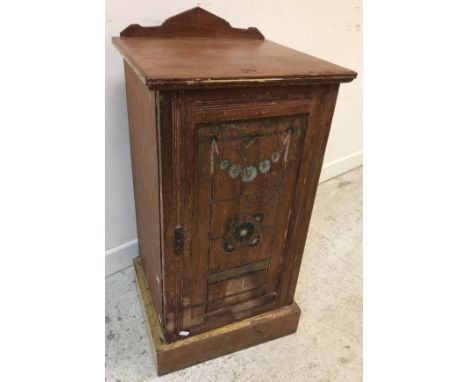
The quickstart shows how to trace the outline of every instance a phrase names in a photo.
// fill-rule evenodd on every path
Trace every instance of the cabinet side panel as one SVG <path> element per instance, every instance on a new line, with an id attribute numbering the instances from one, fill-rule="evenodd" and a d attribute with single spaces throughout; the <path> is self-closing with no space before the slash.
<path id="1" fill-rule="evenodd" d="M 144 83 L 140 80 L 129 65 L 125 63 L 126 92 L 130 135 L 133 181 L 136 211 L 139 251 L 156 311 L 161 321 L 163 316 L 162 293 L 160 227 L 159 181 L 159 171 L 157 145 L 156 114 L 155 93 L 148 90 Z"/>
<path id="2" fill-rule="evenodd" d="M 311 111 L 312 117 L 305 139 L 303 154 L 301 160 L 301 165 L 292 208 L 290 225 L 286 239 L 284 257 L 284 263 L 278 287 L 281 305 L 288 305 L 294 303 L 294 295 L 299 273 L 317 188 L 332 120 L 338 92 L 339 84 L 328 84 L 330 85 L 317 86 L 316 90 L 319 96 L 319 101 Z"/>

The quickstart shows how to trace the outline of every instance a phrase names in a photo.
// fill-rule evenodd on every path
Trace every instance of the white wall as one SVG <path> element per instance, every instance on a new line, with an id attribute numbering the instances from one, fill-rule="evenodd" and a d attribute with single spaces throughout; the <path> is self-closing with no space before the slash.
<path id="1" fill-rule="evenodd" d="M 132 181 L 123 68 L 121 56 L 109 41 L 129 24 L 158 25 L 169 17 L 198 5 L 230 22 L 232 26 L 245 28 L 251 26 L 257 27 L 268 39 L 359 72 L 358 78 L 350 84 L 343 84 L 341 87 L 321 178 L 322 181 L 358 166 L 362 163 L 362 0 L 286 0 L 282 1 L 268 0 L 224 0 L 195 2 L 186 0 L 171 1 L 153 0 L 106 0 L 106 34 L 105 38 L 106 60 L 106 274 L 112 273 L 131 264 L 131 258 L 137 255 L 136 228 Z"/>

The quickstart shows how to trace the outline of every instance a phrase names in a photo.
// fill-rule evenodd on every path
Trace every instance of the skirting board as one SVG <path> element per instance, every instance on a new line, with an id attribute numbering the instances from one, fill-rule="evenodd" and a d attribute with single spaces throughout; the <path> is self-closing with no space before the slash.
<path id="1" fill-rule="evenodd" d="M 345 156 L 324 164 L 322 167 L 320 179 L 319 181 L 320 183 L 340 175 L 351 170 L 360 166 L 363 164 L 363 151 L 361 150 L 356 152 L 349 155 Z"/>
<path id="2" fill-rule="evenodd" d="M 106 277 L 131 266 L 133 258 L 138 257 L 138 240 L 134 239 L 116 247 L 106 250 L 106 261 L 105 265 L 106 271 Z M 323 182 L 362 165 L 363 163 L 363 152 L 361 150 L 354 153 L 324 164 L 321 171 L 320 182 Z"/>
<path id="3" fill-rule="evenodd" d="M 106 277 L 111 275 L 122 270 L 131 266 L 132 264 L 132 260 L 139 255 L 138 250 L 138 240 L 134 239 L 123 244 L 110 249 L 105 251 L 105 271 Z"/>

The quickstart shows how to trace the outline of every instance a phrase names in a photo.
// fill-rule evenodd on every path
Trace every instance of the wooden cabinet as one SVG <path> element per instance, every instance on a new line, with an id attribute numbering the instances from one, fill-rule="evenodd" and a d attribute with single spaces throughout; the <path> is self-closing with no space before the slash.
<path id="1" fill-rule="evenodd" d="M 140 257 L 145 280 L 154 313 L 147 311 L 148 319 L 156 322 L 161 347 L 169 349 L 172 343 L 190 343 L 218 335 L 218 344 L 226 341 L 220 328 L 232 330 L 230 340 L 216 350 L 205 350 L 206 356 L 187 352 L 172 359 L 171 367 L 158 362 L 159 373 L 165 372 L 295 331 L 300 313 L 293 298 L 339 85 L 356 77 L 355 72 L 270 42 L 256 28 L 238 29 L 199 7 L 170 18 L 160 27 L 130 26 L 112 41 L 125 58 L 125 72 Z M 255 329 L 254 319 L 264 318 L 266 329 L 257 341 L 245 340 L 245 330 Z M 279 328 L 274 312 L 284 312 L 281 320 L 292 323 Z M 233 324 L 245 323 L 240 332 Z"/>

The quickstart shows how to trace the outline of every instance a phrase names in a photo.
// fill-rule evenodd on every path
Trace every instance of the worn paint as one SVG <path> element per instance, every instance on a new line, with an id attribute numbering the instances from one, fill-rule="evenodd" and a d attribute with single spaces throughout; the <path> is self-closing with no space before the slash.
<path id="1" fill-rule="evenodd" d="M 217 166 L 220 171 L 227 171 L 230 178 L 235 179 L 239 178 L 244 182 L 251 182 L 256 178 L 259 173 L 263 175 L 267 174 L 271 169 L 273 164 L 278 162 L 284 152 L 284 161 L 286 162 L 288 158 L 290 140 L 293 129 L 298 128 L 304 128 L 306 120 L 303 116 L 299 117 L 283 116 L 285 117 L 266 118 L 259 121 L 262 127 L 266 129 L 271 129 L 273 125 L 273 121 L 276 120 L 287 128 L 284 134 L 283 140 L 280 146 L 265 158 L 260 159 L 257 163 L 246 163 L 245 152 L 258 138 L 250 139 L 244 142 L 244 148 L 238 163 L 234 163 L 228 159 L 222 154 L 218 144 L 219 137 L 213 135 L 207 138 L 211 141 L 211 174 L 213 175 Z M 211 126 L 211 129 L 215 129 L 222 133 L 231 130 L 248 130 L 248 123 L 244 121 L 234 121 L 228 122 L 218 123 Z"/>
<path id="2" fill-rule="evenodd" d="M 226 223 L 226 230 L 224 236 L 223 249 L 225 253 L 231 253 L 236 250 L 242 250 L 249 247 L 255 247 L 261 242 L 262 224 L 265 216 L 263 212 L 256 212 L 251 214 L 244 214 L 244 218 L 237 217 L 229 219 Z"/>

